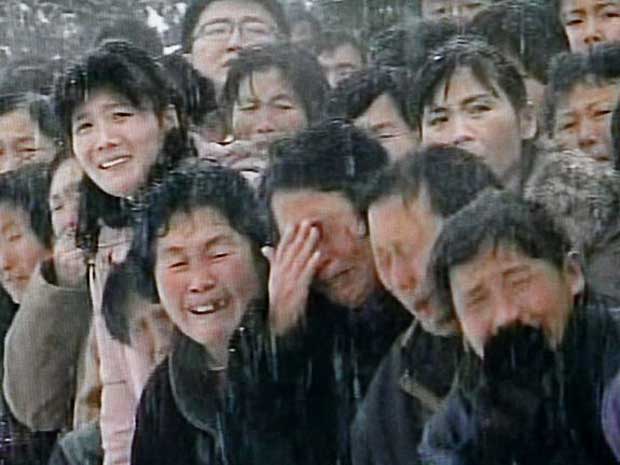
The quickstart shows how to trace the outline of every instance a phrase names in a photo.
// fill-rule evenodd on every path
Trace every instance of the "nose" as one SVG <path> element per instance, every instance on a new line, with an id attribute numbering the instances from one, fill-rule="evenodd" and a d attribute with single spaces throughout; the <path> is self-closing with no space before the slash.
<path id="1" fill-rule="evenodd" d="M 244 45 L 243 40 L 241 29 L 239 25 L 233 25 L 233 27 L 228 40 L 227 45 L 227 51 L 237 51 L 241 49 Z"/>
<path id="2" fill-rule="evenodd" d="M 520 320 L 520 314 L 519 307 L 510 299 L 503 299 L 497 302 L 496 301 L 494 326 L 494 334 L 501 328 L 506 327 Z"/>
<path id="3" fill-rule="evenodd" d="M 599 29 L 597 20 L 593 18 L 588 18 L 586 25 L 586 33 L 583 39 L 586 45 L 590 47 L 595 45 L 603 41 L 603 37 Z"/>
<path id="4" fill-rule="evenodd" d="M 390 272 L 392 285 L 399 291 L 404 292 L 410 292 L 415 291 L 419 281 L 419 278 L 413 266 L 401 258 L 393 258 Z"/>
<path id="5" fill-rule="evenodd" d="M 118 142 L 115 137 L 113 131 L 106 122 L 98 125 L 97 136 L 97 150 L 101 151 L 112 148 L 117 146 Z"/>
<path id="6" fill-rule="evenodd" d="M 579 148 L 586 152 L 587 152 L 597 143 L 596 131 L 594 127 L 591 123 L 587 121 L 583 121 L 579 127 L 579 131 L 577 137 L 577 143 Z"/>
<path id="7" fill-rule="evenodd" d="M 192 293 L 197 294 L 206 292 L 214 288 L 216 284 L 216 280 L 214 275 L 207 265 L 203 264 L 193 270 L 189 286 L 189 292 Z"/>
<path id="8" fill-rule="evenodd" d="M 457 147 L 465 143 L 473 141 L 473 137 L 467 123 L 464 118 L 460 117 L 455 117 L 451 128 L 448 128 L 451 130 L 449 134 L 451 134 L 450 139 L 450 145 Z"/>
<path id="9" fill-rule="evenodd" d="M 3 251 L 0 255 L 0 271 L 4 274 L 11 271 L 12 270 L 14 266 L 14 262 L 13 257 L 11 253 L 7 251 Z"/>
<path id="10" fill-rule="evenodd" d="M 256 133 L 261 134 L 267 134 L 275 132 L 275 126 L 272 121 L 273 121 L 273 117 L 272 112 L 264 106 L 258 111 L 256 115 L 257 123 L 255 127 Z"/>

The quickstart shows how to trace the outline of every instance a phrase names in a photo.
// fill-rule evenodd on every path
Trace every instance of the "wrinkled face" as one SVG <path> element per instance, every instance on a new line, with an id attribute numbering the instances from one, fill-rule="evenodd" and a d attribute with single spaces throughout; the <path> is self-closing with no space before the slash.
<path id="1" fill-rule="evenodd" d="M 421 9 L 422 17 L 428 19 L 455 19 L 461 21 L 469 21 L 490 2 L 487 0 L 421 0 Z"/>
<path id="2" fill-rule="evenodd" d="M 234 136 L 240 140 L 248 140 L 253 142 L 261 148 L 266 148 L 273 141 L 294 133 L 306 127 L 308 122 L 303 106 L 289 82 L 278 68 L 270 68 L 264 71 L 255 72 L 242 79 L 239 86 L 239 93 L 238 98 L 234 105 L 232 118 Z"/>
<path id="3" fill-rule="evenodd" d="M 610 126 L 615 104 L 619 96 L 618 83 L 611 83 L 603 86 L 578 84 L 565 97 L 558 100 L 556 106 L 556 114 L 554 124 L 554 138 L 562 148 L 573 149 L 580 149 L 595 160 L 607 163 L 611 162 L 613 154 Z"/>
<path id="4" fill-rule="evenodd" d="M 193 40 L 191 50 L 191 62 L 198 71 L 205 76 L 212 79 L 217 89 L 221 89 L 226 79 L 231 60 L 237 57 L 238 53 L 241 48 L 259 44 L 274 42 L 277 38 L 277 25 L 270 13 L 259 3 L 248 0 L 218 0 L 209 4 L 202 12 L 193 32 Z"/>
<path id="5" fill-rule="evenodd" d="M 535 118 L 524 111 L 517 114 L 506 94 L 491 81 L 494 88 L 486 87 L 474 76 L 470 68 L 457 68 L 448 82 L 438 86 L 432 99 L 423 111 L 421 135 L 423 146 L 455 146 L 468 151 L 482 158 L 485 162 L 501 180 L 506 181 L 518 173 L 521 160 L 522 140 L 533 137 L 535 133 Z"/>
<path id="6" fill-rule="evenodd" d="M 322 68 L 327 81 L 331 88 L 336 87 L 338 83 L 345 79 L 355 72 L 363 68 L 364 64 L 362 55 L 359 49 L 350 44 L 346 43 L 331 50 L 327 50 L 318 55 L 318 60 Z"/>
<path id="7" fill-rule="evenodd" d="M 471 260 L 452 268 L 449 273 L 452 297 L 456 312 L 466 339 L 477 354 L 482 358 L 484 345 L 500 328 L 519 323 L 543 329 L 552 347 L 557 347 L 562 340 L 567 320 L 573 305 L 574 297 L 583 289 L 583 279 L 578 264 L 567 264 L 563 269 L 559 269 L 546 260 L 534 259 L 522 253 L 513 246 L 500 245 L 496 247 L 486 247 Z"/>
<path id="8" fill-rule="evenodd" d="M 226 347 L 231 336 L 240 323 L 251 302 L 260 296 L 262 291 L 259 276 L 249 240 L 233 229 L 221 213 L 211 207 L 200 207 L 187 212 L 178 212 L 173 215 L 163 236 L 158 238 L 155 249 L 156 259 L 154 273 L 160 301 L 172 321 L 180 331 L 195 341 L 209 348 Z"/>
<path id="9" fill-rule="evenodd" d="M 599 43 L 616 41 L 620 40 L 620 2 L 616 0 L 560 0 L 560 17 L 569 41 L 570 48 L 572 52 L 586 51 L 591 47 Z"/>
<path id="10" fill-rule="evenodd" d="M 22 166 L 32 163 L 41 162 L 50 162 L 55 154 L 53 141 L 40 131 L 37 123 L 32 120 L 27 109 L 22 108 L 0 115 L 0 173 L 16 170 Z"/>
<path id="11" fill-rule="evenodd" d="M 391 161 L 393 162 L 403 158 L 417 146 L 417 139 L 414 132 L 404 119 L 395 101 L 388 93 L 379 96 L 368 108 L 364 113 L 354 120 L 355 126 L 366 131 L 372 137 L 378 140 L 387 152 Z"/>
<path id="12" fill-rule="evenodd" d="M 50 256 L 51 252 L 41 243 L 31 227 L 29 216 L 23 209 L 5 202 L 0 204 L 0 282 L 15 303 L 20 303 L 25 289 L 37 265 L 42 261 Z"/>
<path id="13" fill-rule="evenodd" d="M 377 281 L 371 251 L 364 220 L 345 196 L 336 192 L 321 192 L 308 189 L 289 191 L 279 191 L 274 194 L 271 205 L 280 236 L 282 236 L 287 228 L 297 226 L 304 220 L 308 221 L 319 230 L 320 236 L 318 247 L 321 256 L 314 282 L 314 287 L 333 302 L 354 309 L 363 304 L 376 288 Z"/>
<path id="14" fill-rule="evenodd" d="M 407 310 L 417 317 L 425 328 L 436 330 L 441 321 L 439 311 L 428 306 L 421 307 L 416 305 L 423 296 L 428 264 L 432 247 L 441 229 L 442 219 L 432 211 L 426 188 L 423 188 L 416 197 L 405 202 L 400 194 L 388 196 L 372 204 L 368 212 L 368 219 L 371 245 L 379 278 L 386 289 L 392 293 Z"/>
<path id="15" fill-rule="evenodd" d="M 155 162 L 166 132 L 164 121 L 150 108 L 137 108 L 123 97 L 107 89 L 100 89 L 92 93 L 87 100 L 74 111 L 72 118 L 72 145 L 74 153 L 85 173 L 101 190 L 115 197 L 128 197 L 144 184 L 151 168 Z"/>
<path id="16" fill-rule="evenodd" d="M 79 198 L 79 185 L 82 179 L 83 172 L 78 162 L 73 158 L 68 158 L 59 165 L 54 173 L 51 183 L 49 200 L 51 213 L 52 224 L 55 238 L 59 238 L 66 235 L 74 239 L 78 220 Z"/>

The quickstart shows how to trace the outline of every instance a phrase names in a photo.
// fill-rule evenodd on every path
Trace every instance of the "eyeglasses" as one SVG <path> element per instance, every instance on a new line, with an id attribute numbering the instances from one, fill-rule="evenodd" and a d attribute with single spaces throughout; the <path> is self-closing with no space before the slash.
<path id="1" fill-rule="evenodd" d="M 244 40 L 251 42 L 265 40 L 273 37 L 275 34 L 274 28 L 269 24 L 256 20 L 236 22 L 232 21 L 223 20 L 218 22 L 206 23 L 198 27 L 193 40 L 203 39 L 207 39 L 215 41 L 221 41 L 228 40 L 232 35 L 236 28 Z"/>

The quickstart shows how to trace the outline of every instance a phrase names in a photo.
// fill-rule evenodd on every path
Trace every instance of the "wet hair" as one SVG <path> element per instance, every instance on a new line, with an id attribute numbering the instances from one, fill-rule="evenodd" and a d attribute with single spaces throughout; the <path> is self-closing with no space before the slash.
<path id="1" fill-rule="evenodd" d="M 526 105 L 527 100 L 524 82 L 516 67 L 496 49 L 479 38 L 471 35 L 464 35 L 455 37 L 430 53 L 425 63 L 418 73 L 415 86 L 413 87 L 408 106 L 411 118 L 420 127 L 424 109 L 432 100 L 439 87 L 443 83 L 449 83 L 455 72 L 460 68 L 466 68 L 471 70 L 475 78 L 484 86 L 494 93 L 500 90 L 505 93 L 515 112 L 522 110 Z"/>
<path id="2" fill-rule="evenodd" d="M 155 114 L 160 114 L 172 106 L 176 108 L 180 107 L 179 98 L 165 76 L 163 69 L 143 50 L 127 42 L 126 41 L 107 42 L 100 47 L 89 52 L 81 59 L 69 67 L 56 83 L 54 92 L 56 113 L 62 125 L 68 141 L 72 141 L 72 117 L 77 108 L 88 99 L 89 95 L 100 89 L 108 89 L 127 99 L 134 107 L 152 109 Z"/>
<path id="3" fill-rule="evenodd" d="M 41 244 L 51 250 L 53 234 L 49 204 L 48 199 L 49 195 L 50 181 L 49 164 L 37 163 L 25 166 L 9 173 L 0 174 L 0 204 L 8 204 L 13 207 L 22 209 L 28 216 L 31 229 Z"/>
<path id="4" fill-rule="evenodd" d="M 366 63 L 366 49 L 364 45 L 352 35 L 344 31 L 338 30 L 333 30 L 329 31 L 323 31 L 316 45 L 315 52 L 317 56 L 326 53 L 333 53 L 338 48 L 345 45 L 350 45 L 354 48 L 359 51 L 361 57 L 363 62 Z"/>
<path id="5" fill-rule="evenodd" d="M 108 42 L 125 41 L 148 52 L 153 57 L 158 57 L 163 55 L 164 46 L 161 38 L 157 31 L 153 28 L 148 26 L 145 22 L 135 18 L 126 18 L 116 20 L 101 27 L 96 34 L 93 46 L 98 47 Z"/>
<path id="6" fill-rule="evenodd" d="M 153 186 L 142 199 L 136 214 L 135 231 L 130 256 L 137 261 L 151 283 L 151 291 L 143 294 L 153 296 L 154 283 L 152 277 L 156 259 L 155 249 L 157 240 L 167 230 L 171 217 L 178 212 L 190 212 L 198 208 L 207 207 L 217 210 L 228 222 L 233 229 L 250 241 L 256 259 L 262 261 L 260 247 L 265 244 L 266 232 L 253 190 L 245 179 L 236 171 L 215 165 L 203 160 L 189 160 L 173 170 L 159 183 Z"/>
<path id="7" fill-rule="evenodd" d="M 520 62 L 528 75 L 543 83 L 547 83 L 547 69 L 553 56 L 568 49 L 568 43 L 564 30 L 557 17 L 546 1 L 534 0 L 507 0 L 489 6 L 477 14 L 469 24 L 469 32 L 480 35 L 485 38 L 488 42 Z"/>
<path id="8" fill-rule="evenodd" d="M 382 31 L 371 38 L 369 42 L 369 61 L 377 66 L 405 67 L 412 73 L 416 72 L 424 63 L 430 51 L 438 47 L 457 34 L 459 30 L 455 22 L 447 20 L 422 20 L 418 19 L 405 27 L 392 28 Z"/>
<path id="9" fill-rule="evenodd" d="M 267 203 L 270 213 L 272 196 L 279 191 L 292 191 L 308 189 L 323 192 L 334 192 L 343 194 L 356 208 L 360 213 L 364 213 L 361 191 L 372 175 L 376 173 L 387 164 L 387 154 L 381 145 L 351 124 L 338 119 L 326 121 L 302 131 L 293 138 L 277 141 L 271 148 L 271 163 L 265 174 L 261 188 L 261 196 Z"/>
<path id="10" fill-rule="evenodd" d="M 574 151 L 547 152 L 541 164 L 529 179 L 525 189 L 525 197 L 545 206 L 560 224 L 570 219 L 577 229 L 567 228 L 567 232 L 572 242 L 587 259 L 591 252 L 599 248 L 609 234 L 617 229 L 620 206 L 620 175 L 608 166 L 592 159 L 582 153 Z"/>
<path id="11" fill-rule="evenodd" d="M 185 115 L 190 123 L 196 126 L 201 126 L 206 123 L 207 116 L 218 108 L 216 98 L 215 87 L 210 79 L 202 75 L 184 58 L 179 54 L 172 54 L 161 57 L 161 62 L 166 72 L 167 76 L 170 80 L 180 98 L 181 108 L 181 113 Z"/>
<path id="12" fill-rule="evenodd" d="M 368 206 L 394 195 L 400 196 L 406 203 L 415 199 L 424 188 L 428 194 L 431 208 L 434 214 L 446 218 L 463 208 L 485 189 L 490 187 L 500 189 L 500 183 L 490 169 L 476 156 L 464 150 L 454 147 L 431 147 L 412 153 L 404 159 L 387 167 L 374 179 L 365 192 L 365 202 Z"/>
<path id="13" fill-rule="evenodd" d="M 201 15 L 206 8 L 212 3 L 219 0 L 193 0 L 188 7 L 184 16 L 181 28 L 181 39 L 183 51 L 190 54 L 194 40 L 193 35 Z M 272 17 L 281 35 L 289 36 L 289 27 L 283 7 L 278 0 L 243 0 L 249 4 L 257 4 L 265 8 Z"/>
<path id="14" fill-rule="evenodd" d="M 241 81 L 254 73 L 264 71 L 273 68 L 280 70 L 284 79 L 288 81 L 303 107 L 309 123 L 317 122 L 322 118 L 329 88 L 320 66 L 315 56 L 305 50 L 292 45 L 282 44 L 267 44 L 241 50 L 238 56 L 230 66 L 222 97 L 223 105 L 230 116 L 235 103 L 238 98 Z"/>
<path id="15" fill-rule="evenodd" d="M 530 258 L 544 260 L 560 270 L 564 265 L 566 256 L 571 249 L 571 244 L 566 234 L 556 223 L 542 206 L 525 200 L 508 191 L 486 190 L 476 199 L 447 220 L 433 248 L 429 270 L 435 291 L 442 308 L 453 309 L 449 273 L 453 267 L 467 263 L 475 258 L 487 246 L 496 247 L 513 247 Z"/>
<path id="16" fill-rule="evenodd" d="M 547 87 L 545 96 L 544 113 L 545 127 L 548 134 L 552 137 L 554 132 L 555 118 L 558 103 L 565 98 L 577 85 L 582 84 L 597 86 L 604 86 L 613 84 L 615 80 L 620 80 L 620 43 L 604 43 L 594 47 L 587 53 L 561 53 L 553 59 L 549 71 L 549 83 Z"/>
<path id="17" fill-rule="evenodd" d="M 394 100 L 403 119 L 411 126 L 412 122 L 408 121 L 407 102 L 408 74 L 404 71 L 385 68 L 374 67 L 358 71 L 342 81 L 332 91 L 327 106 L 327 115 L 332 118 L 339 117 L 349 120 L 354 120 L 363 114 L 377 98 L 384 94 L 388 94 Z"/>

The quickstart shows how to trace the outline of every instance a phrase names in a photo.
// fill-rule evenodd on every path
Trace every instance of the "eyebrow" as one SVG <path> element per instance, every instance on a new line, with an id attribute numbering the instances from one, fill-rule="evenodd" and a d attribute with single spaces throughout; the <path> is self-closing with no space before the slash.
<path id="1" fill-rule="evenodd" d="M 104 110 L 109 110 L 121 106 L 130 106 L 135 107 L 128 101 L 113 101 L 115 102 L 104 103 L 102 106 Z M 89 112 L 79 112 L 73 117 L 73 122 L 78 122 L 85 119 L 89 116 Z"/>
<path id="2" fill-rule="evenodd" d="M 222 233 L 220 233 L 208 239 L 204 245 L 204 249 L 209 249 L 213 247 L 222 243 L 227 244 L 225 243 L 233 244 L 231 237 Z M 162 255 L 173 255 L 182 253 L 184 251 L 185 247 L 177 245 L 170 245 L 162 250 Z"/>
<path id="3" fill-rule="evenodd" d="M 235 22 L 232 18 L 221 17 L 219 18 L 215 18 L 198 25 L 196 29 L 198 30 L 207 26 L 218 24 L 229 24 Z M 239 19 L 238 23 L 249 23 L 254 22 L 259 23 L 268 24 L 268 21 L 262 18 L 255 16 L 243 16 Z"/>
<path id="4" fill-rule="evenodd" d="M 508 277 L 512 275 L 525 272 L 529 272 L 530 270 L 530 266 L 526 265 L 516 265 L 514 266 L 509 268 L 503 271 L 502 274 L 504 277 Z"/>
<path id="5" fill-rule="evenodd" d="M 12 229 L 17 228 L 17 227 L 16 223 L 12 221 L 8 221 L 8 222 L 0 224 L 0 232 L 3 234 L 5 234 Z"/>

